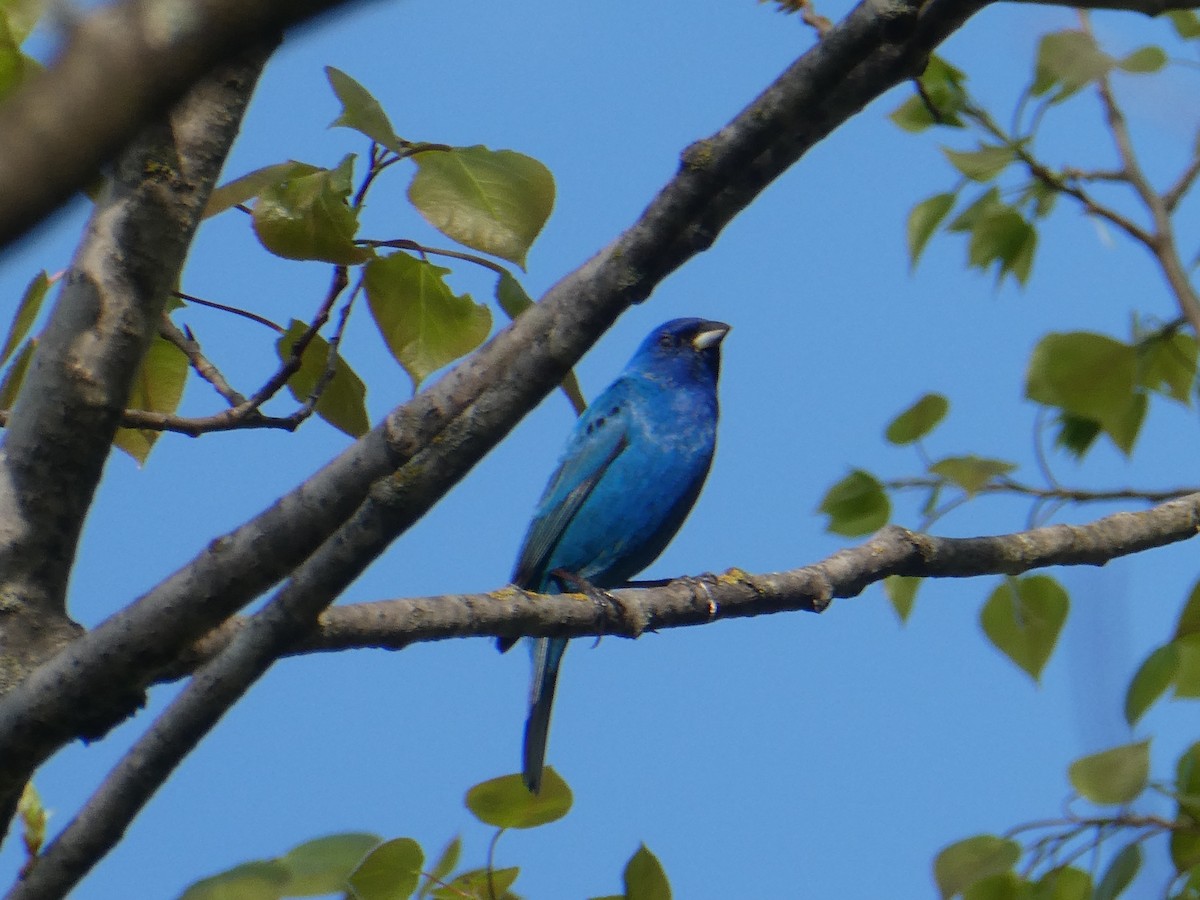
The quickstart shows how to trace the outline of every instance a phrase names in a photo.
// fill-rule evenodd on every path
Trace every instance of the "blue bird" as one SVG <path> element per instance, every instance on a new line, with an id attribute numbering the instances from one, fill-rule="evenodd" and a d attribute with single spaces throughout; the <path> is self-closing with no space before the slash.
<path id="1" fill-rule="evenodd" d="M 656 559 L 679 529 L 701 491 L 714 453 L 718 415 L 717 385 L 721 342 L 730 328 L 724 323 L 684 317 L 665 323 L 649 335 L 618 378 L 590 404 L 578 420 L 566 444 L 559 463 L 536 508 L 511 580 L 518 587 L 541 593 L 556 593 L 585 584 L 601 589 L 622 585 Z M 540 788 L 553 696 L 567 639 L 539 639 L 533 642 L 533 676 L 524 742 L 523 775 L 527 789 L 536 794 Z M 513 640 L 500 639 L 500 650 L 507 650 Z"/>

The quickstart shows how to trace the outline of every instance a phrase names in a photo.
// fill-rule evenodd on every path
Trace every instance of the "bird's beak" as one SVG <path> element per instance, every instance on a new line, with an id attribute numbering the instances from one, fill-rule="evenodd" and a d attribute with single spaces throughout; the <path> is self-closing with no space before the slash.
<path id="1" fill-rule="evenodd" d="M 698 351 L 702 351 L 719 344 L 730 330 L 730 326 L 722 323 L 711 322 L 704 329 L 696 333 L 692 340 L 693 347 Z"/>

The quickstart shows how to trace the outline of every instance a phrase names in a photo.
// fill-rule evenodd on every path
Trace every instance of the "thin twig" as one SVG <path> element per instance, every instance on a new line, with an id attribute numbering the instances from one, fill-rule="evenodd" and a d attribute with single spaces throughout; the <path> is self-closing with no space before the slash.
<path id="1" fill-rule="evenodd" d="M 205 356 L 190 329 L 186 333 L 171 321 L 168 314 L 164 312 L 160 325 L 159 333 L 184 353 L 187 357 L 194 371 L 214 388 L 220 396 L 226 400 L 230 406 L 238 406 L 246 402 L 246 398 L 232 387 L 212 362 Z"/>
<path id="2" fill-rule="evenodd" d="M 1178 205 L 1193 185 L 1200 174 L 1200 153 L 1198 153 L 1181 175 L 1177 182 L 1162 195 L 1162 201 L 1165 208 L 1168 212 L 1174 212 Z"/>
<path id="3" fill-rule="evenodd" d="M 1012 494 L 1048 500 L 1061 500 L 1078 503 L 1107 502 L 1125 500 L 1138 500 L 1153 503 L 1160 503 L 1200 491 L 1200 487 L 1183 487 L 1171 489 L 1148 490 L 1129 488 L 1102 490 L 1071 489 L 1062 487 L 1040 488 L 1006 478 L 999 478 L 981 486 L 971 493 L 978 494 Z M 899 490 L 928 489 L 948 484 L 945 479 L 929 477 L 896 478 L 883 483 L 886 488 Z"/>
<path id="4" fill-rule="evenodd" d="M 258 314 L 239 308 L 215 302 L 173 290 L 172 295 L 187 302 L 215 309 L 236 315 L 258 323 L 270 328 L 278 333 L 283 333 L 286 329 L 271 320 Z"/>
<path id="5" fill-rule="evenodd" d="M 362 239 L 354 241 L 358 245 L 377 248 L 381 247 L 408 250 L 422 254 L 437 255 L 467 261 L 488 269 L 499 275 L 511 274 L 505 267 L 481 256 L 452 249 L 430 247 L 408 239 L 377 240 L 369 239 Z"/>

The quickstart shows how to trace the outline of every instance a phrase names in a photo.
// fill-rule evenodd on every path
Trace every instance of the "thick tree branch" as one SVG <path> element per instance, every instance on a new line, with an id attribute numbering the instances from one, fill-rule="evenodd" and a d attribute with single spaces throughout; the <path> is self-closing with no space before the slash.
<path id="1" fill-rule="evenodd" d="M 98 168 L 129 142 L 142 126 L 163 113 L 216 64 L 329 8 L 347 4 L 349 0 L 190 0 L 166 3 L 159 0 L 121 0 L 89 16 L 72 29 L 62 53 L 46 71 L 34 77 L 0 107 L 0 195 L 6 199 L 0 210 L 0 248 L 30 228 L 93 177 Z"/>
<path id="2" fill-rule="evenodd" d="M 159 324 L 163 302 L 179 272 L 208 195 L 236 131 L 242 107 L 221 96 L 222 104 L 196 123 L 183 116 L 151 126 L 121 158 L 92 217 L 9 420 L 0 457 L 0 590 L 5 598 L 1 654 L 9 666 L 14 656 L 31 656 L 20 640 L 32 628 L 41 631 L 52 617 L 64 621 L 66 584 L 81 527 L 144 350 Z M 232 94 L 245 95 L 248 87 L 241 79 Z M 0 692 L 12 685 L 0 682 Z"/>
<path id="3" fill-rule="evenodd" d="M 121 158 L 94 213 L 13 410 L 0 456 L 0 583 L 5 599 L 0 615 L 0 693 L 10 689 L 76 630 L 66 617 L 65 589 L 79 534 L 143 352 L 159 325 L 164 302 L 177 278 L 195 229 L 237 130 L 248 98 L 267 54 L 260 49 L 238 63 L 226 66 L 192 92 L 167 122 L 151 125 Z M 122 712 L 138 694 L 137 685 L 112 685 Z M 80 712 L 82 720 L 110 721 L 114 713 L 98 703 Z M 0 786 L 0 812 L 11 813 L 15 783 Z"/>

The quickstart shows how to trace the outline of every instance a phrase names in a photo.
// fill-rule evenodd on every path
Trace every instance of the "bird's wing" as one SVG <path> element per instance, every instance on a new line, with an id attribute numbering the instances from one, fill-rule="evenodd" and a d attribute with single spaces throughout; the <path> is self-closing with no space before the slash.
<path id="1" fill-rule="evenodd" d="M 513 584 L 538 589 L 551 555 L 569 524 L 612 464 L 628 446 L 629 415 L 625 406 L 625 387 L 619 380 L 592 403 L 578 421 L 564 450 L 563 457 L 539 504 L 524 543 L 513 577 Z"/>

